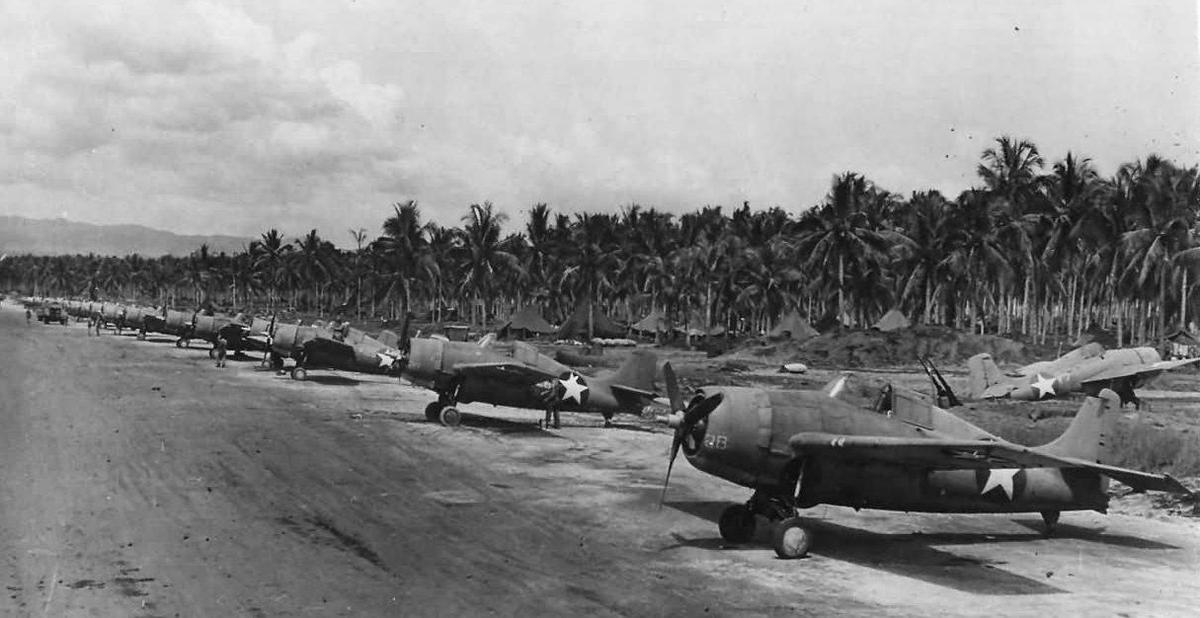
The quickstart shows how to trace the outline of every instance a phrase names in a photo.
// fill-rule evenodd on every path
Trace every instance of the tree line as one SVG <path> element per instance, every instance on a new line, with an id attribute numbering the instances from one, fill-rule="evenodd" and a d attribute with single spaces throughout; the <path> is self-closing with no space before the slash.
<path id="1" fill-rule="evenodd" d="M 976 185 L 951 199 L 932 189 L 898 196 L 854 171 L 836 175 L 823 202 L 795 216 L 778 207 L 761 210 L 707 206 L 680 216 L 631 204 L 614 213 L 562 213 L 536 203 L 519 232 L 504 233 L 507 215 L 488 203 L 470 205 L 457 227 L 424 221 L 417 202 L 396 203 L 374 239 L 366 230 L 349 230 L 356 248 L 341 251 L 315 230 L 290 242 L 272 228 L 238 252 L 213 254 L 204 245 L 187 257 L 11 256 L 0 263 L 0 288 L 30 293 L 144 300 L 160 304 L 221 305 L 265 311 L 287 308 L 306 312 L 395 318 L 410 311 L 432 320 L 462 319 L 481 326 L 517 307 L 536 304 L 551 321 L 560 320 L 582 304 L 620 320 L 632 321 L 659 310 L 675 325 L 758 332 L 794 309 L 812 320 L 866 327 L 893 306 L 921 323 L 1038 339 L 1075 336 L 1093 326 L 1116 330 L 1120 340 L 1152 341 L 1187 323 L 1197 287 L 1194 270 L 1199 254 L 1200 177 L 1196 170 L 1154 155 L 1120 166 L 1112 177 L 1101 177 L 1089 159 L 1071 153 L 1049 165 L 1032 142 L 1002 136 L 981 154 Z"/>

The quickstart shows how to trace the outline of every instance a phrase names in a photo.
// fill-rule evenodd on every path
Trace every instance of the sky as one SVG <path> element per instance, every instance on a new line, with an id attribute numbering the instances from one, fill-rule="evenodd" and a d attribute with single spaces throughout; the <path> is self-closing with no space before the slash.
<path id="1" fill-rule="evenodd" d="M 106 223 L 137 223 L 181 233 L 256 235 L 272 227 L 294 236 L 313 228 L 342 247 L 353 245 L 349 230 L 363 228 L 373 237 L 395 203 L 416 199 L 426 220 L 458 225 L 470 204 L 491 200 L 520 230 L 530 206 L 543 201 L 559 212 L 614 212 L 632 202 L 680 214 L 707 205 L 781 207 L 797 213 L 824 200 L 834 174 L 852 170 L 901 195 L 933 187 L 951 196 L 975 184 L 980 153 L 1001 134 L 1032 140 L 1051 163 L 1072 150 L 1111 175 L 1119 164 L 1156 153 L 1188 166 L 1200 164 L 1200 51 L 1197 3 L 1176 0 L 1034 1 L 903 0 L 718 2 L 709 0 L 495 1 L 426 0 L 89 1 L 0 0 L 0 214 Z"/>

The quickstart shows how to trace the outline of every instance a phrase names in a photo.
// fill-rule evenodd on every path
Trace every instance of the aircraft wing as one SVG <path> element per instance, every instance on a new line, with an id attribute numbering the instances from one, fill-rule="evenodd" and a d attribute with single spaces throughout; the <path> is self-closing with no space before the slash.
<path id="1" fill-rule="evenodd" d="M 560 377 L 558 375 L 549 373 L 533 366 L 522 363 L 512 362 L 482 362 L 480 363 L 461 363 L 453 366 L 452 371 L 467 377 L 474 377 L 495 378 L 513 380 L 521 380 L 532 384 Z"/>
<path id="2" fill-rule="evenodd" d="M 302 345 L 307 354 L 319 359 L 330 359 L 353 360 L 355 355 L 354 348 L 349 344 L 325 337 L 318 336 L 307 341 Z"/>
<path id="3" fill-rule="evenodd" d="M 1153 490 L 1190 494 L 1189 490 L 1169 475 L 1157 475 L 1078 459 L 1047 454 L 1036 449 L 1002 441 L 906 438 L 867 436 L 849 436 L 836 434 L 804 432 L 796 434 L 789 439 L 789 445 L 797 455 L 810 456 L 815 455 L 854 461 L 872 461 L 919 467 L 950 469 L 964 469 L 1010 467 L 1087 468 L 1126 484 L 1138 491 Z"/>
<path id="4" fill-rule="evenodd" d="M 856 436 L 825 433 L 805 432 L 790 437 L 789 444 L 795 453 L 807 456 L 815 454 L 828 457 L 849 460 L 885 462 L 906 465 L 952 469 L 963 468 L 987 468 L 1002 465 L 1021 467 L 1061 467 L 1065 465 L 1058 458 L 1041 454 L 1027 447 L 999 441 L 907 438 L 874 436 Z"/>
<path id="5" fill-rule="evenodd" d="M 654 392 L 636 388 L 618 384 L 614 384 L 609 387 L 616 393 L 636 397 L 640 397 L 649 400 L 655 399 L 659 395 Z"/>
<path id="6" fill-rule="evenodd" d="M 1088 377 L 1085 384 L 1124 378 L 1170 370 L 1200 361 L 1200 358 L 1160 361 L 1142 365 L 1128 365 L 1105 370 Z"/>

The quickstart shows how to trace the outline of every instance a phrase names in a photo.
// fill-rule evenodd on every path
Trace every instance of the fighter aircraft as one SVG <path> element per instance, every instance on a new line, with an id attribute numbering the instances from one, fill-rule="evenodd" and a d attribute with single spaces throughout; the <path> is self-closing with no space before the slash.
<path id="1" fill-rule="evenodd" d="M 403 356 L 402 351 L 398 348 L 396 335 L 385 330 L 379 338 L 372 337 L 363 331 L 355 328 L 340 329 L 323 326 L 308 326 L 273 323 L 269 339 L 269 359 L 272 367 L 282 371 L 284 357 L 293 358 L 297 363 L 291 370 L 292 379 L 306 380 L 308 368 L 325 367 L 365 373 L 381 373 L 398 375 Z"/>
<path id="2" fill-rule="evenodd" d="M 448 426 L 457 426 L 462 419 L 456 404 L 478 402 L 546 411 L 543 426 L 560 427 L 559 411 L 599 412 L 604 416 L 606 427 L 617 412 L 639 413 L 643 406 L 655 398 L 654 376 L 656 372 L 656 356 L 649 351 L 635 351 L 620 368 L 588 377 L 538 352 L 535 347 L 523 342 L 497 342 L 487 339 L 479 343 L 446 341 L 442 339 L 417 337 L 406 342 L 407 353 L 401 375 L 408 381 L 435 391 L 439 397 L 425 408 L 426 417 Z"/>
<path id="3" fill-rule="evenodd" d="M 1140 401 L 1133 390 L 1163 372 L 1197 362 L 1200 358 L 1164 361 L 1153 347 L 1144 347 L 1104 350 L 1090 344 L 1052 361 L 1028 365 L 1007 376 L 1001 372 L 988 354 L 979 354 L 968 359 L 969 399 L 992 399 L 1005 398 L 1029 401 L 1037 401 L 1081 391 L 1094 396 L 1103 389 L 1111 389 L 1119 395 L 1122 404 L 1131 402 L 1140 407 Z"/>
<path id="4" fill-rule="evenodd" d="M 175 343 L 176 347 L 182 347 L 188 343 L 193 333 L 195 312 L 178 311 L 164 307 L 162 323 L 156 325 L 155 332 L 160 332 L 178 337 Z"/>
<path id="5" fill-rule="evenodd" d="M 215 357 L 217 337 L 224 337 L 227 343 L 228 349 L 235 354 L 239 353 L 243 348 L 243 340 L 249 333 L 249 327 L 246 322 L 246 316 L 240 313 L 234 316 L 218 314 L 206 314 L 198 310 L 192 318 L 192 328 L 184 345 L 190 345 L 190 339 L 200 339 L 214 345 L 209 351 L 210 358 Z"/>
<path id="6" fill-rule="evenodd" d="M 1084 510 L 1106 511 L 1108 479 L 1116 479 L 1137 491 L 1152 490 L 1192 494 L 1173 477 L 1115 467 L 1106 463 L 1120 405 L 1118 395 L 1107 389 L 1086 400 L 1068 428 L 1057 440 L 1039 447 L 1026 447 L 999 438 L 900 389 L 889 389 L 891 398 L 874 411 L 831 397 L 831 391 L 795 391 L 734 387 L 704 387 L 684 409 L 670 366 L 663 369 L 674 413 L 666 420 L 675 429 L 663 492 L 665 498 L 673 464 L 681 447 L 689 462 L 699 470 L 755 490 L 748 503 L 727 507 L 719 521 L 719 532 L 725 540 L 742 544 L 754 537 L 758 515 L 771 522 L 773 547 L 780 558 L 798 558 L 807 553 L 813 538 L 797 511 L 820 504 L 902 511 L 956 513 L 1040 513 L 1050 534 L 1063 511 Z"/>

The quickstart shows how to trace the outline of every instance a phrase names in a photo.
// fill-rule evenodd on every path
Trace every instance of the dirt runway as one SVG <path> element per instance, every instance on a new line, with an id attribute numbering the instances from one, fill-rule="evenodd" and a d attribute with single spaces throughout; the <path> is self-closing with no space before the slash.
<path id="1" fill-rule="evenodd" d="M 745 501 L 748 493 L 678 462 L 665 508 L 656 508 L 670 440 L 666 430 L 637 419 L 603 430 L 598 419 L 565 413 L 562 431 L 537 430 L 539 413 L 468 405 L 463 427 L 451 430 L 425 421 L 422 411 L 431 394 L 385 378 L 314 370 L 303 383 L 260 370 L 256 361 L 231 361 L 227 369 L 214 368 L 204 349 L 177 349 L 165 337 L 142 343 L 129 336 L 88 337 L 83 326 L 26 326 L 22 312 L 8 304 L 0 310 L 0 541 L 3 550 L 4 616 L 109 616 L 796 615 L 1194 615 L 1200 606 L 1200 525 L 1193 519 L 1066 513 L 1057 539 L 1042 539 L 1038 515 L 1000 516 L 917 515 L 819 507 L 807 511 L 818 536 L 810 559 L 778 561 L 766 543 L 726 547 L 713 523 L 726 503 Z"/>

